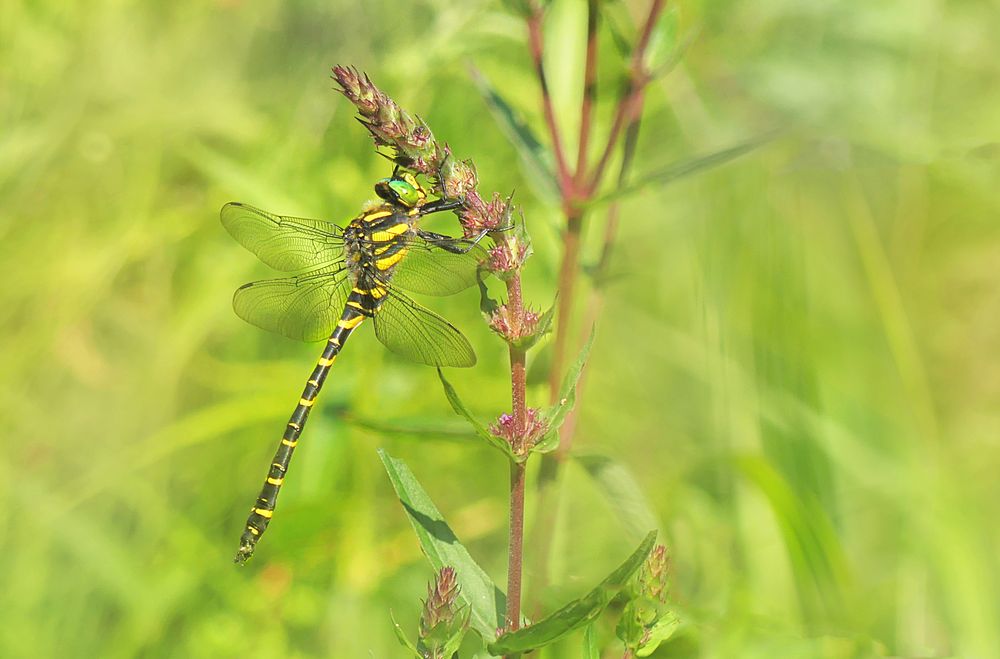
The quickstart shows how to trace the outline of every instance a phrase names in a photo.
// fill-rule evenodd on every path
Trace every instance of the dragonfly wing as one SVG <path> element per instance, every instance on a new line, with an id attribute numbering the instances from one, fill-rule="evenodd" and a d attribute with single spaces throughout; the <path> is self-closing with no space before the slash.
<path id="1" fill-rule="evenodd" d="M 225 205 L 220 212 L 222 224 L 233 237 L 270 267 L 283 271 L 298 271 L 329 264 L 341 258 L 343 251 L 342 229 L 335 224 L 317 220 L 276 215 L 242 203 L 232 202 Z"/>
<path id="2" fill-rule="evenodd" d="M 487 250 L 478 245 L 467 245 L 468 251 L 464 253 L 455 253 L 436 246 L 432 243 L 418 239 L 409 239 L 407 245 L 407 253 L 397 267 L 392 276 L 392 285 L 405 290 L 420 294 L 440 296 L 452 295 L 475 285 L 479 279 L 481 266 L 488 258 Z"/>
<path id="3" fill-rule="evenodd" d="M 440 316 L 389 287 L 386 297 L 374 315 L 373 322 L 376 336 L 388 349 L 413 361 L 434 366 L 470 367 L 476 363 L 476 356 L 470 344 L 457 328 Z"/>
<path id="4" fill-rule="evenodd" d="M 263 329 L 281 334 L 292 339 L 307 341 L 318 341 L 328 337 L 342 314 L 350 286 L 350 279 L 346 269 L 342 265 L 322 269 L 296 277 L 258 281 L 244 285 L 236 291 L 233 301 L 234 310 L 244 320 Z"/>

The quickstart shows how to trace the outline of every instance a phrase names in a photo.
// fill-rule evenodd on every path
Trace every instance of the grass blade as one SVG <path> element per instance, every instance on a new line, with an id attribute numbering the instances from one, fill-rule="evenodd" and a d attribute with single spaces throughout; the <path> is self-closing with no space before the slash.
<path id="1" fill-rule="evenodd" d="M 653 508 L 639 486 L 630 470 L 624 465 L 611 457 L 600 455 L 579 455 L 574 457 L 586 471 L 610 505 L 630 537 L 637 538 L 652 528 L 660 529 L 660 523 Z"/>
<path id="2" fill-rule="evenodd" d="M 635 183 L 617 189 L 599 197 L 591 203 L 595 205 L 626 197 L 654 185 L 665 185 L 674 181 L 726 163 L 750 152 L 776 138 L 781 132 L 774 130 L 730 147 L 705 155 L 679 161 L 658 170 L 634 177 Z"/>

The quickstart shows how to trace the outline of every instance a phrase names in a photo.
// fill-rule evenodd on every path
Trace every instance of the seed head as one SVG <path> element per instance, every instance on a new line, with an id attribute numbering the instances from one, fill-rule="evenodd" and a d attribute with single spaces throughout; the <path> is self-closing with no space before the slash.
<path id="1" fill-rule="evenodd" d="M 455 618 L 456 610 L 455 605 L 459 592 L 455 570 L 451 567 L 443 567 L 436 576 L 434 581 L 428 585 L 428 596 L 424 603 L 420 619 L 420 638 L 427 638 L 439 624 L 449 625 Z"/>
<path id="2" fill-rule="evenodd" d="M 652 600 L 657 600 L 661 602 L 666 602 L 668 590 L 669 557 L 665 546 L 659 543 L 648 556 L 641 569 L 638 579 L 640 594 Z"/>
<path id="3" fill-rule="evenodd" d="M 490 425 L 489 429 L 492 434 L 506 440 L 514 450 L 515 454 L 522 454 L 536 444 L 548 429 L 548 425 L 538 408 L 526 408 L 525 428 L 520 431 L 516 426 L 514 417 L 510 414 L 501 414 L 497 421 Z"/>

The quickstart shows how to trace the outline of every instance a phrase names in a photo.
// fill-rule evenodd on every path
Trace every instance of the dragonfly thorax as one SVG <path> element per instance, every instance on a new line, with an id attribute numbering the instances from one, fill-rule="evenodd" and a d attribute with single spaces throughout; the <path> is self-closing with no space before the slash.
<path id="1" fill-rule="evenodd" d="M 344 229 L 344 242 L 346 261 L 356 288 L 367 290 L 389 282 L 397 266 L 405 257 L 408 250 L 407 243 L 411 236 L 416 218 L 402 209 L 387 204 L 370 210 L 358 216 Z"/>

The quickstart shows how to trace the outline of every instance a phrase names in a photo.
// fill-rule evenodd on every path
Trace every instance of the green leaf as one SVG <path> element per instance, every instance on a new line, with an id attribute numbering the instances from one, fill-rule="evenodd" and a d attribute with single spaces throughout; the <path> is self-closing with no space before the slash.
<path id="1" fill-rule="evenodd" d="M 584 650 L 583 659 L 600 659 L 600 651 L 597 642 L 595 626 L 593 623 L 586 627 L 584 634 Z"/>
<path id="2" fill-rule="evenodd" d="M 640 643 L 643 634 L 645 630 L 642 622 L 636 613 L 634 601 L 628 601 L 616 626 L 616 635 L 628 649 L 634 651 Z"/>
<path id="3" fill-rule="evenodd" d="M 417 659 L 423 659 L 421 654 L 414 645 L 407 637 L 405 633 L 390 611 L 390 618 L 392 622 L 396 636 L 400 643 L 402 645 L 410 650 Z"/>
<path id="4" fill-rule="evenodd" d="M 417 642 L 417 650 L 422 653 L 420 657 L 439 657 L 443 659 L 450 659 L 459 648 L 469 627 L 471 610 L 467 607 L 463 607 L 463 611 L 456 613 L 456 619 L 449 621 L 441 621 Z"/>
<path id="5" fill-rule="evenodd" d="M 583 597 L 573 601 L 557 611 L 534 624 L 516 631 L 504 634 L 488 646 L 489 651 L 495 655 L 525 652 L 548 645 L 596 619 L 612 599 L 627 583 L 632 576 L 641 566 L 653 548 L 657 532 L 652 530 L 633 554 L 596 587 Z"/>
<path id="6" fill-rule="evenodd" d="M 493 314 L 499 309 L 499 303 L 490 296 L 488 288 L 484 281 L 481 278 L 478 283 L 480 294 L 480 310 L 488 325 L 491 322 Z"/>
<path id="7" fill-rule="evenodd" d="M 469 623 L 472 610 L 466 609 L 464 616 L 464 621 L 460 624 L 454 627 L 454 631 L 445 643 L 441 653 L 442 657 L 450 659 L 459 649 L 469 627 Z"/>
<path id="8" fill-rule="evenodd" d="M 630 195 L 654 185 L 665 185 L 674 181 L 723 164 L 752 151 L 777 137 L 781 132 L 776 130 L 764 133 L 752 139 L 709 154 L 676 162 L 661 169 L 634 178 L 636 182 L 608 193 L 592 201 L 589 205 L 597 205 Z"/>
<path id="9" fill-rule="evenodd" d="M 646 657 L 650 655 L 658 648 L 660 644 L 672 637 L 678 628 L 680 623 L 679 617 L 671 610 L 666 610 L 652 627 L 648 629 L 649 636 L 636 652 L 636 657 Z"/>
<path id="10" fill-rule="evenodd" d="M 662 528 L 653 509 L 631 472 L 627 467 L 613 458 L 601 455 L 575 455 L 575 459 L 586 471 L 610 505 L 621 523 L 631 538 L 639 538 L 651 528 Z"/>
<path id="11" fill-rule="evenodd" d="M 469 70 L 473 82 L 485 101 L 493 117 L 517 151 L 525 168 L 526 177 L 539 196 L 551 202 L 559 201 L 559 188 L 547 150 L 537 138 L 531 128 L 520 118 L 512 107 L 500 94 L 483 74 L 474 66 L 470 65 Z"/>
<path id="12" fill-rule="evenodd" d="M 456 391 L 444 376 L 442 370 L 438 368 L 438 374 L 444 388 L 445 394 L 454 411 L 466 419 L 478 436 L 491 446 L 497 449 L 514 462 L 518 459 L 514 454 L 509 443 L 505 440 L 492 434 L 486 426 L 471 414 L 459 397 Z"/>
<path id="13" fill-rule="evenodd" d="M 558 447 L 559 439 L 559 429 L 563 423 L 567 414 L 574 407 L 576 396 L 576 387 L 590 352 L 596 332 L 592 330 L 577 359 L 564 376 L 557 402 L 545 412 L 547 431 L 531 449 L 532 452 L 543 453 L 551 452 Z"/>
<path id="14" fill-rule="evenodd" d="M 406 465 L 380 449 L 378 453 L 384 465 L 390 480 L 410 520 L 424 553 L 435 571 L 451 565 L 455 570 L 460 588 L 459 597 L 470 609 L 471 625 L 487 643 L 503 625 L 506 606 L 505 596 L 459 541 L 429 497 Z"/>
<path id="15" fill-rule="evenodd" d="M 630 60 L 635 29 L 632 24 L 632 20 L 624 3 L 615 2 L 605 4 L 601 11 L 603 22 L 607 28 L 616 51 L 622 63 L 621 68 L 623 75 L 626 67 L 626 63 Z"/>
<path id="16" fill-rule="evenodd" d="M 531 6 L 531 2 L 528 0 L 503 0 L 503 3 L 506 8 L 513 13 L 523 18 L 530 16 L 532 11 Z"/>
<path id="17" fill-rule="evenodd" d="M 660 15 L 654 28 L 644 56 L 644 68 L 648 71 L 655 71 L 665 65 L 671 58 L 677 47 L 679 23 L 679 12 L 676 5 L 670 5 Z"/>
<path id="18" fill-rule="evenodd" d="M 422 439 L 440 439 L 452 441 L 467 441 L 471 433 L 466 423 L 458 419 L 452 418 L 445 419 L 429 415 L 418 415 L 394 417 L 385 419 L 363 416 L 358 416 L 349 412 L 345 412 L 340 416 L 344 422 L 353 426 L 385 435 L 399 435 L 416 437 Z"/>

